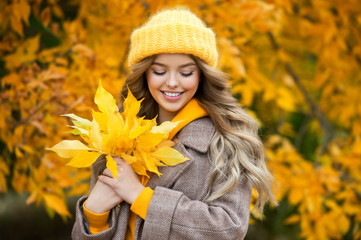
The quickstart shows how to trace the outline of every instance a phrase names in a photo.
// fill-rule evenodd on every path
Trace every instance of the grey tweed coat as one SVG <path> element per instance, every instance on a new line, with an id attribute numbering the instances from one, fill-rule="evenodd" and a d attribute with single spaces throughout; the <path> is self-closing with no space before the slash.
<path id="1" fill-rule="evenodd" d="M 210 240 L 243 239 L 246 234 L 248 227 L 251 190 L 251 184 L 244 178 L 234 190 L 211 202 L 206 203 L 202 201 L 206 194 L 209 183 L 209 177 L 213 167 L 207 153 L 215 128 L 209 117 L 203 117 L 190 123 L 182 129 L 174 139 L 178 144 L 174 147 L 190 160 L 172 167 L 160 167 L 159 171 L 163 174 L 159 178 L 155 173 L 151 177 L 147 186 L 153 189 L 154 193 L 148 208 L 146 219 L 142 219 L 138 216 L 136 220 L 135 239 L 168 240 L 205 239 Z M 82 203 L 86 200 L 87 195 L 79 199 L 76 209 L 76 218 L 71 237 L 78 240 L 113 239 L 124 239 L 130 210 L 130 205 L 124 202 L 110 211 L 110 228 L 95 235 L 88 234 L 84 225 L 85 220 L 81 208 Z M 222 185 L 221 184 L 213 186 L 212 192 Z"/>

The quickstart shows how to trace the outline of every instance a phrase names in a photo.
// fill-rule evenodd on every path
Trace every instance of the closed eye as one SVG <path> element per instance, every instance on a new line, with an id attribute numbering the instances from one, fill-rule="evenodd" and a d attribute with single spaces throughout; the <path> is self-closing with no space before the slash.
<path id="1" fill-rule="evenodd" d="M 154 73 L 156 75 L 162 76 L 163 75 L 167 72 L 166 71 L 162 72 L 158 72 L 153 70 L 152 73 Z"/>
<path id="2" fill-rule="evenodd" d="M 193 70 L 192 72 L 186 73 L 181 73 L 181 75 L 185 77 L 189 77 L 189 76 L 193 75 Z"/>

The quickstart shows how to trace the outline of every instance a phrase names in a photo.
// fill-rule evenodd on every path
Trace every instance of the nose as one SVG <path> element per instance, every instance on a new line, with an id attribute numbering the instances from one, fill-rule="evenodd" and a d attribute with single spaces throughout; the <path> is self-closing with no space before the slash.
<path id="1" fill-rule="evenodd" d="M 179 83 L 178 84 L 178 80 L 176 74 L 177 73 L 171 72 L 166 82 L 166 85 L 171 88 L 173 88 L 177 87 Z"/>

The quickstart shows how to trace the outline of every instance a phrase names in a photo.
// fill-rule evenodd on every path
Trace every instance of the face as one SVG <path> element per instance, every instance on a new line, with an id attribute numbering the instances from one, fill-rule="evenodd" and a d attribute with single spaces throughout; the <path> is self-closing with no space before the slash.
<path id="1" fill-rule="evenodd" d="M 196 92 L 199 84 L 200 71 L 194 60 L 189 56 L 185 54 L 159 54 L 146 72 L 147 81 L 149 90 L 152 96 L 159 105 L 159 114 L 158 118 L 159 122 L 169 121 L 192 99 Z"/>

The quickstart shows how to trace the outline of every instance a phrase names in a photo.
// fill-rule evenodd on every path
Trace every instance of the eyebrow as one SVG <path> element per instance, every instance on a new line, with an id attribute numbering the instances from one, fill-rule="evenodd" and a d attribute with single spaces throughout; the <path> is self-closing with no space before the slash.
<path id="1" fill-rule="evenodd" d="M 180 66 L 178 67 L 183 68 L 188 66 L 192 66 L 197 65 L 195 63 L 191 62 L 192 63 L 187 63 Z M 157 62 L 153 62 L 152 65 L 157 65 L 165 67 L 168 67 L 166 66 L 168 65 Z"/>

